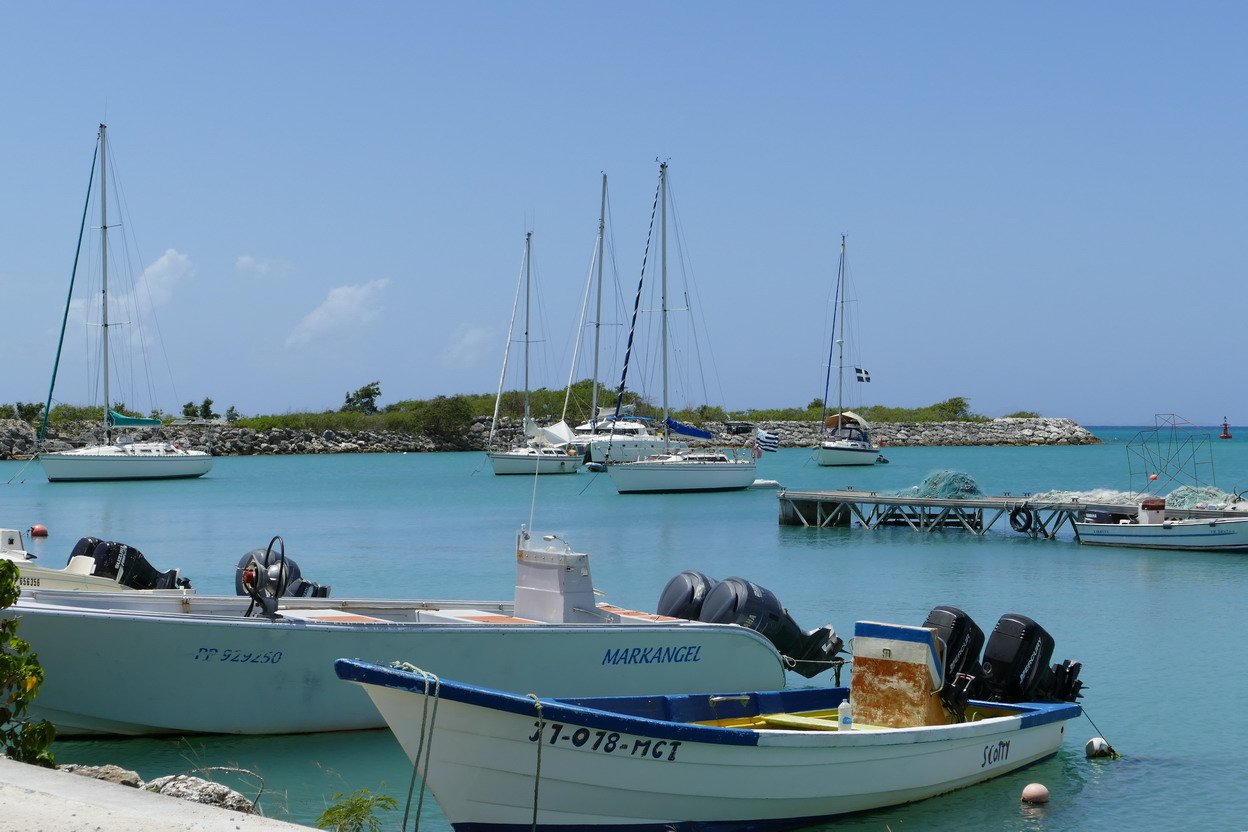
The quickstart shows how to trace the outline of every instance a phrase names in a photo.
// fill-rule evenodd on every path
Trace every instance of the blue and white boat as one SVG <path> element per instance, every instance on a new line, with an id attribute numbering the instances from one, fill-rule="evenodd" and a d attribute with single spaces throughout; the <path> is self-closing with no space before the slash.
<path id="1" fill-rule="evenodd" d="M 659 832 L 674 830 L 778 830 L 808 825 L 844 815 L 914 801 L 982 782 L 1053 756 L 1063 743 L 1066 723 L 1080 715 L 1076 664 L 1047 667 L 1053 641 L 1033 622 L 1020 616 L 1005 616 L 986 647 L 982 676 L 984 700 L 957 697 L 967 684 L 945 684 L 945 656 L 966 656 L 935 628 L 858 622 L 855 639 L 854 675 L 851 686 L 740 693 L 552 699 L 449 681 L 411 667 L 385 667 L 345 658 L 334 663 L 339 678 L 364 686 L 454 828 L 460 832 L 595 829 Z"/>

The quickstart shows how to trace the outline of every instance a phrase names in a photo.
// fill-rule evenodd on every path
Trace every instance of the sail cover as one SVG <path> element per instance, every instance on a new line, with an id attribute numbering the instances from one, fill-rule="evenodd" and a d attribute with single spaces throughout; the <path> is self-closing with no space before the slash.
<path id="1" fill-rule="evenodd" d="M 115 427 L 150 426 L 157 426 L 162 424 L 161 419 L 131 417 L 120 414 L 110 409 L 108 412 L 108 422 L 110 426 Z"/>
<path id="2" fill-rule="evenodd" d="M 709 439 L 713 438 L 710 432 L 680 423 L 671 418 L 665 420 L 665 425 L 674 433 L 705 439 Z"/>

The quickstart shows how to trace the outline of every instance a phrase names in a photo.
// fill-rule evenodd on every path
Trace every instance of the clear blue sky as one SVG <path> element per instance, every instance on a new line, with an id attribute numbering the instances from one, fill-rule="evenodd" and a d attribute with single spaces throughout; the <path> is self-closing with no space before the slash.
<path id="1" fill-rule="evenodd" d="M 231 2 L 4 3 L 1 33 L 0 296 L 4 297 L 2 402 L 45 399 L 98 122 L 107 122 L 140 263 L 147 273 L 173 387 L 154 403 L 169 412 L 206 397 L 247 414 L 338 408 L 347 392 L 379 379 L 382 401 L 495 390 L 525 232 L 532 229 L 553 368 L 538 384 L 561 386 L 596 231 L 600 174 L 610 175 L 614 262 L 629 294 L 639 269 L 659 158 L 667 159 L 713 363 L 710 397 L 730 410 L 804 405 L 822 393 L 827 308 L 840 233 L 848 234 L 859 358 L 873 376 L 861 402 L 914 408 L 959 395 L 985 416 L 1029 409 L 1090 424 L 1152 424 L 1154 413 L 1176 413 L 1197 424 L 1248 423 L 1240 376 L 1248 191 L 1245 173 L 1248 5 L 1233 2 L 877 3 Z M 57 400 L 87 404 L 81 345 L 71 346 Z"/>

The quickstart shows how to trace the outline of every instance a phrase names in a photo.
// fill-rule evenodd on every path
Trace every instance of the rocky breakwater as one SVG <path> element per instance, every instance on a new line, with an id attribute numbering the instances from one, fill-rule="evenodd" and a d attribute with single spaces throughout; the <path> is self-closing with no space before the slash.
<path id="1" fill-rule="evenodd" d="M 882 447 L 935 446 L 1051 446 L 1100 444 L 1101 440 L 1072 420 L 1064 418 L 1000 418 L 979 422 L 962 421 L 905 423 L 870 423 L 870 434 Z M 778 435 L 782 447 L 813 446 L 820 440 L 822 433 L 817 424 L 805 422 L 730 423 L 714 431 L 717 441 L 727 444 L 741 444 L 742 439 L 752 439 L 755 426 Z M 746 433 L 741 432 L 741 425 L 746 425 Z"/>
<path id="2" fill-rule="evenodd" d="M 480 451 L 487 447 L 491 417 L 479 417 L 459 436 L 445 438 L 385 431 L 342 431 L 280 428 L 258 430 L 225 424 L 167 427 L 133 432 L 136 441 L 164 440 L 220 456 L 303 454 Z M 1058 418 L 1004 418 L 980 422 L 872 423 L 871 434 L 884 447 L 933 446 L 1099 445 L 1100 439 L 1071 420 Z M 712 441 L 693 440 L 692 445 L 746 446 L 753 442 L 756 427 L 778 435 L 782 447 L 814 447 L 822 434 L 813 422 L 714 422 L 703 426 L 713 433 Z M 34 427 L 19 420 L 0 420 L 0 460 L 31 459 L 37 447 Z M 98 426 L 84 425 L 49 433 L 48 450 L 64 450 L 100 441 Z M 510 446 L 524 440 L 519 420 L 501 419 L 494 438 L 497 446 Z"/>

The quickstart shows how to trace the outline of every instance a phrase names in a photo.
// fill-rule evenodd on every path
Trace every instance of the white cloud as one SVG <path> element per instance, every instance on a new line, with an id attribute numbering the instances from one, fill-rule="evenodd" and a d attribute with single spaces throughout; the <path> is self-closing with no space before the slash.
<path id="1" fill-rule="evenodd" d="M 257 258 L 247 255 L 240 255 L 235 262 L 235 268 L 237 272 L 254 274 L 264 277 L 275 276 L 286 273 L 290 268 L 290 264 L 280 260 Z"/>
<path id="2" fill-rule="evenodd" d="M 294 327 L 286 342 L 286 348 L 308 344 L 314 339 L 337 332 L 354 330 L 378 318 L 381 312 L 380 295 L 391 281 L 383 278 L 371 281 L 362 285 L 336 287 L 330 290 L 325 300 Z"/>
<path id="3" fill-rule="evenodd" d="M 140 298 L 146 298 L 154 308 L 160 306 L 172 299 L 176 284 L 193 273 L 194 267 L 189 257 L 171 248 L 163 253 L 159 258 L 146 268 L 135 284 L 134 294 Z"/>
<path id="4" fill-rule="evenodd" d="M 484 327 L 473 325 L 461 325 L 448 341 L 442 352 L 443 361 L 447 366 L 463 368 L 472 366 L 478 363 L 484 355 L 497 346 L 486 342 L 491 333 Z"/>

